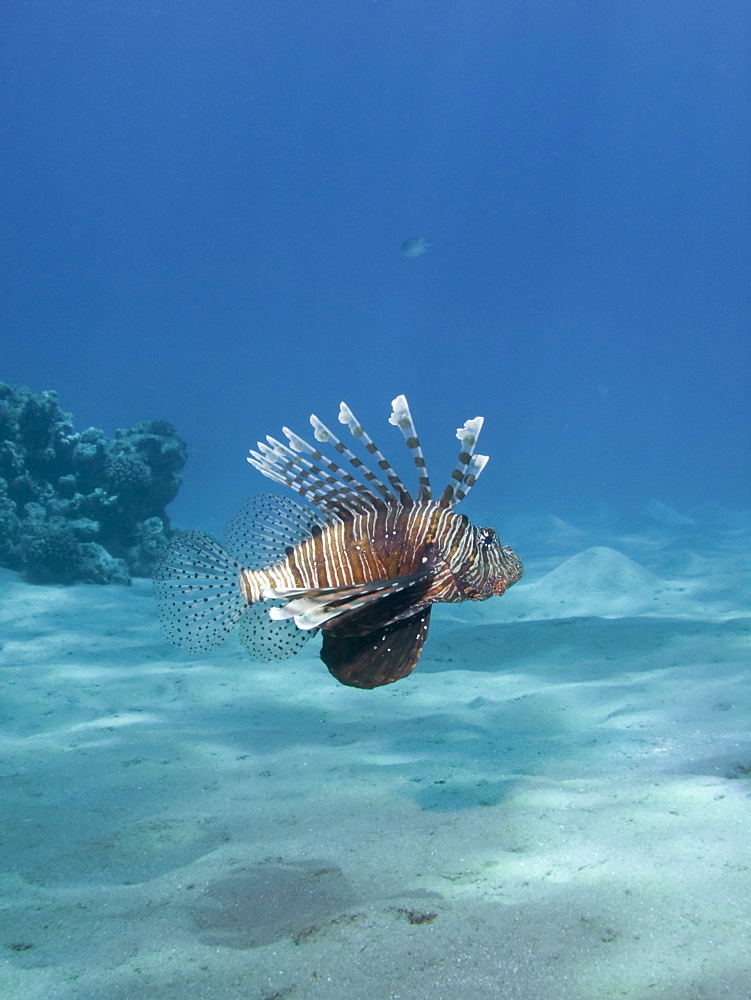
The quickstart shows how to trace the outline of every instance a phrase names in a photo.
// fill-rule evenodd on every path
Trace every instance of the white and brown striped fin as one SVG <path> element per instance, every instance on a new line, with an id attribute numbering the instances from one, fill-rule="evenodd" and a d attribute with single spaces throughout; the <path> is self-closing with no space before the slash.
<path id="1" fill-rule="evenodd" d="M 367 506 L 376 506 L 379 501 L 378 496 L 335 462 L 299 436 L 285 427 L 283 431 L 287 437 L 291 447 L 295 452 L 307 454 L 316 461 L 323 463 L 330 474 L 330 482 L 339 484 L 343 501 L 353 498 L 352 493 L 357 494 Z M 393 495 L 383 483 L 351 452 L 332 434 L 315 415 L 311 415 L 310 420 L 316 438 L 320 443 L 328 442 L 341 454 L 345 455 L 350 462 L 377 491 L 382 501 L 388 503 L 393 502 Z M 355 505 L 362 508 L 362 502 Z"/>
<path id="2" fill-rule="evenodd" d="M 411 414 L 405 395 L 401 395 L 392 400 L 392 413 L 389 418 L 389 422 L 400 429 L 404 435 L 405 441 L 412 455 L 418 476 L 418 500 L 431 500 L 432 496 L 430 480 L 423 453 Z"/>
<path id="3" fill-rule="evenodd" d="M 348 461 L 378 493 L 380 500 L 390 504 L 393 500 L 393 494 L 385 484 L 372 472 L 368 469 L 364 462 L 355 455 L 341 441 L 314 413 L 310 418 L 316 440 L 322 443 L 328 443 L 340 454 L 344 456 Z M 361 485 L 358 481 L 343 470 L 339 470 L 346 481 L 352 483 L 354 488 L 372 502 L 377 502 L 377 498 L 370 489 Z"/>
<path id="4" fill-rule="evenodd" d="M 264 599 L 289 599 L 286 605 L 269 609 L 269 618 L 278 621 L 292 618 L 299 629 L 319 628 L 324 626 L 333 627 L 334 621 L 339 628 L 345 620 L 350 622 L 362 612 L 377 607 L 378 612 L 369 622 L 370 628 L 379 620 L 387 621 L 404 608 L 418 605 L 424 591 L 433 578 L 433 559 L 426 558 L 424 566 L 415 573 L 394 579 L 367 581 L 363 583 L 333 588 L 280 588 L 263 590 Z"/>
<path id="5" fill-rule="evenodd" d="M 360 510 L 370 505 L 367 498 L 358 496 L 347 484 L 340 481 L 274 438 L 267 436 L 267 444 L 258 441 L 258 451 L 251 450 L 247 460 L 266 477 L 288 487 L 315 505 L 326 515 L 337 517 L 344 511 Z"/>
<path id="6" fill-rule="evenodd" d="M 377 465 L 378 471 L 372 469 L 352 452 L 314 413 L 310 418 L 316 441 L 330 446 L 349 463 L 364 482 L 327 456 L 317 447 L 287 428 L 282 429 L 288 440 L 287 446 L 270 436 L 249 453 L 248 462 L 269 478 L 291 489 L 316 506 L 326 515 L 341 519 L 384 504 L 388 506 L 397 501 L 407 508 L 415 503 L 405 485 L 346 404 L 342 401 L 338 420 L 349 427 L 351 435 L 359 440 Z M 439 506 L 451 508 L 468 494 L 488 460 L 487 456 L 475 455 L 474 451 L 484 418 L 477 417 L 468 421 L 456 432 L 462 446 L 449 482 L 441 495 Z M 419 501 L 431 501 L 432 495 L 431 484 L 423 452 L 405 395 L 393 399 L 389 422 L 401 430 L 417 471 Z"/>
<path id="7" fill-rule="evenodd" d="M 449 482 L 441 495 L 440 506 L 446 508 L 454 506 L 466 496 L 476 481 L 488 460 L 488 456 L 474 454 L 476 444 L 485 418 L 477 417 L 466 421 L 462 427 L 457 429 L 456 436 L 461 443 L 461 449 L 457 459 L 457 463 L 451 474 Z"/>
<path id="8" fill-rule="evenodd" d="M 397 474 L 358 421 L 345 402 L 340 403 L 339 422 L 347 425 L 353 437 L 361 441 L 368 453 L 374 457 L 380 470 L 385 474 L 397 500 L 405 506 L 410 506 L 415 502 Z M 363 476 L 370 482 L 374 484 L 379 480 L 363 463 L 361 467 Z"/>
<path id="9" fill-rule="evenodd" d="M 290 488 L 328 513 L 327 500 L 333 492 L 330 485 L 325 483 L 311 463 L 292 452 L 288 447 L 270 436 L 266 436 L 266 442 L 257 442 L 258 451 L 250 450 L 247 461 L 268 478 Z"/>
<path id="10" fill-rule="evenodd" d="M 454 504 L 458 503 L 466 497 L 479 477 L 490 457 L 483 455 L 473 455 L 467 470 L 464 475 L 462 482 L 455 492 Z"/>
<path id="11" fill-rule="evenodd" d="M 308 500 L 329 516 L 341 518 L 386 503 L 394 503 L 394 496 L 380 480 L 342 446 L 342 451 L 351 457 L 352 464 L 362 468 L 364 476 L 377 487 L 379 496 L 315 447 L 287 428 L 282 428 L 289 441 L 289 447 L 269 436 L 266 443 L 258 442 L 258 451 L 250 450 L 248 461 L 265 476 L 290 488 Z M 321 464 L 313 464 L 306 454 Z"/>

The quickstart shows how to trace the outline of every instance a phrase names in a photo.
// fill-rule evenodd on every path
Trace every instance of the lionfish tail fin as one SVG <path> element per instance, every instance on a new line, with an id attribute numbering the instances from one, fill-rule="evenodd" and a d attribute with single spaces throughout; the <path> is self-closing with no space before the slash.
<path id="1" fill-rule="evenodd" d="M 477 417 L 466 421 L 462 427 L 457 429 L 456 436 L 461 443 L 461 447 L 455 467 L 451 474 L 449 481 L 441 496 L 440 506 L 447 508 L 452 507 L 466 497 L 488 461 L 488 456 L 474 454 L 475 449 L 484 421 L 483 417 Z"/>
<path id="2" fill-rule="evenodd" d="M 153 584 L 160 624 L 171 642 L 192 652 L 206 651 L 222 643 L 241 617 L 247 605 L 239 585 L 240 565 L 213 537 L 198 531 L 188 531 L 175 536 L 155 572 Z"/>
<path id="3" fill-rule="evenodd" d="M 159 620 L 168 638 L 175 644 L 193 652 L 202 652 L 220 645 L 237 625 L 241 641 L 256 659 L 268 661 L 288 658 L 297 654 L 315 629 L 300 631 L 293 622 L 275 621 L 269 615 L 268 603 L 252 597 L 252 579 L 256 571 L 245 567 L 265 567 L 276 563 L 291 546 L 295 546 L 321 528 L 325 521 L 318 513 L 290 498 L 262 494 L 248 498 L 227 522 L 221 543 L 210 535 L 199 531 L 187 531 L 176 534 L 155 571 L 154 588 Z"/>
<path id="4" fill-rule="evenodd" d="M 399 395 L 392 402 L 392 411 L 389 422 L 401 430 L 412 456 L 417 472 L 419 485 L 418 490 L 418 500 L 430 500 L 432 496 L 430 480 L 423 453 L 407 401 L 405 395 Z"/>

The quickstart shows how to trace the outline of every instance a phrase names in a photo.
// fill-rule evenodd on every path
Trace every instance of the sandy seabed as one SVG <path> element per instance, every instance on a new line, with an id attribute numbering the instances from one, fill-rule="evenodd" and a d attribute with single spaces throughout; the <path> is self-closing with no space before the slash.
<path id="1" fill-rule="evenodd" d="M 296 660 L 275 664 L 254 663 L 233 638 L 212 655 L 189 657 L 167 645 L 156 626 L 148 581 L 126 588 L 29 586 L 7 570 L 0 572 L 0 994 L 3 1000 L 317 1000 L 710 1000 L 751 998 L 751 518 L 714 509 L 687 518 L 654 503 L 644 512 L 605 527 L 575 527 L 553 518 L 507 525 L 503 536 L 526 557 L 526 578 L 499 601 L 438 608 L 419 668 L 407 680 L 369 693 L 337 686 L 318 659 L 315 639 Z"/>

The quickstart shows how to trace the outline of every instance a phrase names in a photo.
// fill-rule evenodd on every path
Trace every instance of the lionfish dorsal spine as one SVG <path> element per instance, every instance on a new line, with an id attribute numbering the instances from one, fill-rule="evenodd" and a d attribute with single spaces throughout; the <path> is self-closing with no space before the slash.
<path id="1" fill-rule="evenodd" d="M 412 456 L 418 477 L 418 499 L 430 501 L 432 497 L 430 480 L 423 453 L 407 401 L 405 395 L 399 395 L 392 402 L 392 412 L 389 418 L 389 422 L 401 430 Z"/>
<path id="2" fill-rule="evenodd" d="M 342 402 L 340 405 L 339 422 L 348 426 L 351 434 L 357 439 L 361 441 L 368 453 L 374 457 L 380 470 L 385 474 L 398 500 L 406 506 L 412 506 L 413 499 L 397 474 L 358 421 L 346 403 Z"/>
<path id="3" fill-rule="evenodd" d="M 465 498 L 477 479 L 488 460 L 488 456 L 474 455 L 475 449 L 484 421 L 483 417 L 477 417 L 466 421 L 463 426 L 457 429 L 456 436 L 461 443 L 461 447 L 456 464 L 451 474 L 449 481 L 442 494 L 440 502 L 441 507 L 452 507 Z"/>
<path id="4" fill-rule="evenodd" d="M 282 428 L 288 442 L 284 444 L 270 436 L 257 445 L 258 451 L 251 450 L 247 460 L 266 477 L 287 487 L 318 507 L 323 513 L 339 520 L 396 501 L 410 508 L 415 502 L 401 479 L 356 418 L 345 402 L 340 403 L 339 421 L 348 427 L 353 437 L 359 440 L 378 465 L 375 471 L 359 458 L 314 414 L 310 418 L 316 441 L 325 444 L 344 457 L 363 482 L 317 448 L 288 428 Z M 483 422 L 481 416 L 466 421 L 456 432 L 461 448 L 449 481 L 437 504 L 444 509 L 453 507 L 467 496 L 488 461 L 488 456 L 474 454 Z M 418 474 L 418 502 L 432 502 L 432 489 L 424 456 L 406 398 L 401 394 L 393 400 L 389 422 L 401 430 Z"/>
<path id="5" fill-rule="evenodd" d="M 377 492 L 380 496 L 381 501 L 388 503 L 393 502 L 393 494 L 385 484 L 349 449 L 341 441 L 314 413 L 310 418 L 310 422 L 314 430 L 314 434 L 317 441 L 330 444 L 334 450 L 345 457 L 350 464 Z M 379 500 L 372 491 L 358 482 L 353 476 L 340 469 L 343 478 L 371 504 L 376 504 Z M 331 463 L 330 469 L 336 463 Z"/>
<path id="6" fill-rule="evenodd" d="M 322 471 L 275 439 L 267 435 L 267 444 L 258 441 L 258 452 L 251 450 L 247 460 L 266 477 L 288 487 L 317 506 L 327 515 L 336 516 L 338 509 L 341 505 L 342 487 L 331 477 L 324 477 Z"/>
<path id="7" fill-rule="evenodd" d="M 356 493 L 365 505 L 370 506 L 377 504 L 378 500 L 375 494 L 344 469 L 339 464 L 301 437 L 285 427 L 283 431 L 287 437 L 291 448 L 299 454 L 306 454 L 316 462 L 320 462 L 329 474 L 324 479 L 325 483 L 339 487 L 338 503 L 344 503 Z M 314 429 L 316 440 L 323 442 L 329 440 L 336 451 L 347 452 L 343 445 L 339 449 L 337 440 L 314 414 L 309 418 Z M 376 480 L 375 485 L 381 487 L 383 498 L 388 500 L 392 498 L 385 486 Z M 312 470 L 323 474 L 323 470 L 306 462 Z M 353 466 L 357 468 L 358 459 L 350 453 Z"/>
<path id="8" fill-rule="evenodd" d="M 471 490 L 488 461 L 489 457 L 485 455 L 473 455 L 467 470 L 463 477 L 462 482 L 455 492 L 455 499 L 452 506 L 464 499 Z"/>

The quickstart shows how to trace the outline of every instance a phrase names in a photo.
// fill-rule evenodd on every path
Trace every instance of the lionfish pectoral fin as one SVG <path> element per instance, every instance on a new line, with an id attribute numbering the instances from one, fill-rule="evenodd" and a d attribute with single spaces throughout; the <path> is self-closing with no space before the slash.
<path id="1" fill-rule="evenodd" d="M 374 625 L 380 620 L 390 621 L 405 609 L 419 604 L 433 576 L 432 566 L 427 565 L 416 573 L 392 579 L 378 580 L 336 588 L 303 589 L 289 588 L 267 589 L 263 595 L 265 599 L 292 598 L 285 606 L 271 608 L 268 613 L 270 618 L 279 621 L 293 618 L 298 628 L 307 629 L 322 627 L 327 623 L 345 621 L 374 611 Z"/>
<path id="2" fill-rule="evenodd" d="M 333 676 L 342 684 L 365 689 L 370 689 L 394 682 L 410 674 L 418 661 L 429 627 L 430 607 L 426 607 L 409 617 L 401 619 L 363 635 L 343 635 L 334 630 L 324 630 L 321 658 Z"/>

